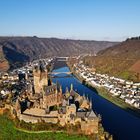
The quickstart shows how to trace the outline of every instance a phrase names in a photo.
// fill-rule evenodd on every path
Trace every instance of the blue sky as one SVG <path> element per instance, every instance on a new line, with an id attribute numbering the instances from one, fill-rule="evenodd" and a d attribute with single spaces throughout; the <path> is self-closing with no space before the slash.
<path id="1" fill-rule="evenodd" d="M 140 36 L 140 0 L 0 0 L 0 36 L 33 36 L 35 35 L 41 37 L 51 37 L 66 38 L 79 39 L 100 40 L 123 40 L 128 37 L 135 36 Z"/>

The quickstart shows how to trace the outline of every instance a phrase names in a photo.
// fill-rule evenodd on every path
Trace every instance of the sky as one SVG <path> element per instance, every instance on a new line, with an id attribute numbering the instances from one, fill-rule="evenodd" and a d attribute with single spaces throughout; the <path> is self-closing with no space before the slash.
<path id="1" fill-rule="evenodd" d="M 48 37 L 52 37 L 73 39 L 94 40 L 99 40 L 120 41 L 125 40 L 126 38 L 134 36 L 140 36 L 140 0 L 0 0 L 0 36 L 29 36 Z"/>

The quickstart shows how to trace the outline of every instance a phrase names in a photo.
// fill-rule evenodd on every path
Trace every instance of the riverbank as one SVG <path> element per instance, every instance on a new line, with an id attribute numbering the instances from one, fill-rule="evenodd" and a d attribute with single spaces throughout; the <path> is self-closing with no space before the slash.
<path id="1" fill-rule="evenodd" d="M 130 105 L 125 103 L 122 99 L 118 98 L 119 97 L 111 96 L 110 94 L 106 89 L 102 88 L 97 88 L 96 86 L 97 94 L 99 95 L 107 100 L 121 108 L 126 111 L 132 114 L 137 117 L 140 117 L 140 110 L 135 108 L 136 107 L 130 106 Z M 83 84 L 93 90 L 94 90 L 96 89 L 89 84 L 90 83 L 87 83 Z"/>
<path id="2" fill-rule="evenodd" d="M 96 92 L 96 94 L 97 94 L 109 101 L 114 104 L 126 111 L 132 114 L 137 117 L 140 117 L 140 110 L 135 108 L 135 107 L 132 106 L 126 103 L 121 99 L 117 97 L 113 96 L 111 96 L 111 94 L 106 89 L 102 88 L 94 87 L 89 83 L 84 80 L 86 79 L 84 79 L 77 74 L 72 68 L 69 64 L 68 66 L 70 70 L 71 72 L 72 70 L 73 75 L 84 85 L 91 89 L 92 90 Z"/>

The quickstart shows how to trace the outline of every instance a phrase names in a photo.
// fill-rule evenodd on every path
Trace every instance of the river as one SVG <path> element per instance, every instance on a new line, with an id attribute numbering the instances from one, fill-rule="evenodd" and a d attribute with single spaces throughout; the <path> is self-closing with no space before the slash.
<path id="1" fill-rule="evenodd" d="M 62 85 L 62 89 L 64 93 L 67 86 L 70 90 L 70 85 L 73 84 L 74 90 L 78 92 L 81 95 L 85 94 L 87 96 L 91 99 L 92 99 L 93 107 L 93 109 L 96 113 L 101 115 L 102 119 L 102 124 L 105 130 L 111 134 L 112 134 L 114 139 L 117 140 L 140 140 L 140 118 L 136 117 L 113 104 L 97 94 L 96 92 L 92 90 L 81 84 L 79 80 L 75 77 L 72 74 L 71 77 L 62 77 L 66 75 L 67 74 L 60 74 L 56 76 L 60 76 L 59 78 L 55 78 L 54 77 L 53 82 L 58 82 Z M 70 71 L 68 67 L 65 65 L 63 65 L 63 67 L 56 68 L 52 71 L 59 72 L 66 72 Z"/>

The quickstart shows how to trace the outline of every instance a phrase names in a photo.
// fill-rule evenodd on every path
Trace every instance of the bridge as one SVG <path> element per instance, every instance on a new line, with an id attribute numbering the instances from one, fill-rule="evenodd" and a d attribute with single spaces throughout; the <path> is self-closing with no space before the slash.
<path id="1" fill-rule="evenodd" d="M 56 75 L 61 74 L 65 74 L 69 75 L 73 73 L 71 72 L 51 72 L 47 74 L 52 75 Z"/>
<path id="2" fill-rule="evenodd" d="M 49 74 L 51 78 L 67 78 L 72 76 L 72 74 L 71 76 L 72 72 L 49 72 L 51 73 L 47 73 Z M 65 75 L 60 75 L 59 77 L 59 74 L 67 74 Z"/>
<path id="3" fill-rule="evenodd" d="M 58 75 L 54 76 L 51 76 L 52 79 L 57 78 L 67 78 L 72 77 L 72 75 L 60 76 L 56 76 Z"/>
<path id="4" fill-rule="evenodd" d="M 68 58 L 70 57 L 56 57 L 57 61 L 68 61 Z"/>

